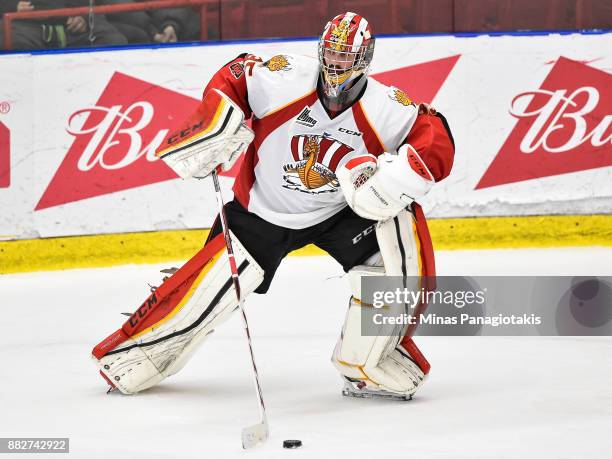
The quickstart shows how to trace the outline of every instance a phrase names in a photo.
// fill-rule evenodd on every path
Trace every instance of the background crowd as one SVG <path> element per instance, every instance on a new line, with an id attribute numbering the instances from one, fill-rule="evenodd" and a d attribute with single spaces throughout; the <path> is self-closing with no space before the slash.
<path id="1" fill-rule="evenodd" d="M 34 18 L 15 20 L 11 29 L 12 49 L 16 50 L 151 43 L 169 43 L 181 41 L 253 39 L 275 37 L 314 37 L 326 20 L 342 11 L 353 10 L 366 17 L 378 35 L 389 34 L 469 33 L 474 32 L 555 30 L 612 29 L 612 1 L 592 0 L 319 0 L 207 0 L 203 2 L 205 30 L 200 34 L 200 7 L 192 6 L 124 12 L 103 15 L 86 14 L 72 17 Z M 126 4 L 142 4 L 144 0 L 0 0 L 0 15 L 15 12 L 39 11 L 70 7 L 108 6 Z M 7 48 L 3 42 L 2 23 L 0 19 L 0 51 Z"/>
<path id="2" fill-rule="evenodd" d="M 28 19 L 14 20 L 12 27 L 12 50 L 26 50 L 89 46 L 106 46 L 145 43 L 167 43 L 196 40 L 200 39 L 199 13 L 188 7 L 182 7 L 117 13 L 108 15 L 90 14 L 68 17 Z M 90 7 L 92 3 L 88 0 L 0 0 L 0 16 L 6 13 L 36 11 L 77 7 Z M 95 0 L 95 6 L 136 3 L 140 0 Z M 0 21 L 0 49 L 4 49 L 4 36 L 3 25 Z"/>

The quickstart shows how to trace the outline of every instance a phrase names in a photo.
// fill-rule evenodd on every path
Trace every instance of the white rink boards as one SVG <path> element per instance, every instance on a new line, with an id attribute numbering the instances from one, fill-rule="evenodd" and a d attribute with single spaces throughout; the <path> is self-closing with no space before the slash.
<path id="1" fill-rule="evenodd" d="M 41 55 L 0 55 L 0 104 L 7 104 L 0 116 L 0 147 L 10 134 L 10 154 L 0 154 L 0 239 L 23 239 L 210 227 L 217 209 L 208 184 L 179 180 L 153 153 L 176 120 L 186 118 L 197 106 L 205 84 L 216 70 L 243 51 L 265 56 L 283 53 L 316 55 L 316 40 L 244 43 Z M 372 77 L 403 89 L 416 101 L 430 102 L 447 116 L 456 144 L 456 158 L 451 175 L 433 189 L 422 203 L 428 218 L 540 215 L 607 214 L 612 206 L 612 136 L 610 132 L 612 97 L 612 32 L 596 34 L 557 34 L 526 36 L 428 37 L 408 36 L 379 38 L 372 66 Z"/>

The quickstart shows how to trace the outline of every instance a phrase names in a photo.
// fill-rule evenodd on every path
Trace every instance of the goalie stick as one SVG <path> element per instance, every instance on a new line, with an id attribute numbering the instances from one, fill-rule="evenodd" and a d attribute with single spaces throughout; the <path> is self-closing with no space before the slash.
<path id="1" fill-rule="evenodd" d="M 255 361 L 250 332 L 242 298 L 238 272 L 232 246 L 231 238 L 228 227 L 224 209 L 224 204 L 217 172 L 221 166 L 212 171 L 212 175 L 219 212 L 219 217 L 221 224 L 228 255 L 233 284 L 238 302 L 247 339 L 251 359 L 253 380 L 258 398 L 259 402 L 260 418 L 260 422 L 242 429 L 242 445 L 244 449 L 248 449 L 266 441 L 269 436 L 269 430 L 261 387 L 259 380 L 258 373 Z"/>
<path id="2" fill-rule="evenodd" d="M 170 132 L 160 148 L 155 154 L 183 179 L 194 177 L 200 179 L 212 174 L 223 236 L 228 256 L 232 280 L 248 343 L 252 366 L 253 379 L 259 402 L 261 418 L 259 423 L 242 429 L 242 447 L 247 449 L 267 440 L 269 436 L 269 432 L 262 392 L 255 362 L 249 328 L 244 307 L 237 266 L 233 251 L 231 238 L 224 209 L 224 204 L 217 173 L 229 169 L 254 138 L 254 132 L 244 124 L 244 113 L 230 98 L 217 89 L 207 93 L 197 111 L 174 132 Z"/>

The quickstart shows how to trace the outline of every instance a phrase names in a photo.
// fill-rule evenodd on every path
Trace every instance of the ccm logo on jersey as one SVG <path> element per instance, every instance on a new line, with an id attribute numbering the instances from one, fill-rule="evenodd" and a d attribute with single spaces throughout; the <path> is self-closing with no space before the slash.
<path id="1" fill-rule="evenodd" d="M 348 134 L 357 136 L 361 136 L 363 134 L 360 132 L 354 131 L 340 127 L 338 130 L 339 131 Z"/>
<path id="2" fill-rule="evenodd" d="M 190 127 L 185 128 L 169 137 L 166 143 L 169 145 L 171 145 L 181 140 L 190 136 L 194 133 L 201 129 L 203 126 L 204 121 L 202 121 L 197 124 L 195 124 Z"/>

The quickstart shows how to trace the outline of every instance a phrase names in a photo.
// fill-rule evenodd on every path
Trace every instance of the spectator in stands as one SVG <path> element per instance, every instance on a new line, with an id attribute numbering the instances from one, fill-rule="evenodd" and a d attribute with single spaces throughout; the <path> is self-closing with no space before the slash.
<path id="1" fill-rule="evenodd" d="M 199 40 L 199 16 L 191 8 L 183 7 L 126 12 L 107 15 L 108 21 L 125 35 L 130 43 L 171 43 L 179 41 Z M 108 5 L 135 3 L 144 0 L 99 0 L 98 3 Z"/>
<path id="2" fill-rule="evenodd" d="M 13 21 L 12 28 L 13 50 L 24 50 L 50 48 L 60 48 L 74 46 L 103 45 L 120 45 L 128 43 L 126 38 L 101 15 L 94 15 L 94 21 L 93 34 L 90 34 L 87 16 L 60 17 Z M 71 7 L 89 6 L 89 0 L 31 0 L 27 1 L 15 0 L 1 0 L 0 5 L 0 16 L 5 13 L 47 10 Z M 3 26 L 0 22 L 0 48 L 4 49 L 3 36 Z"/>

